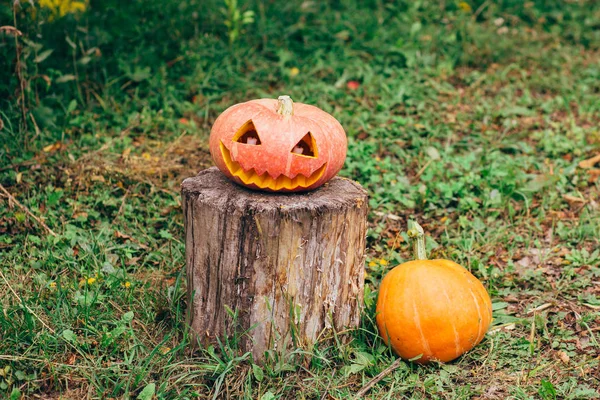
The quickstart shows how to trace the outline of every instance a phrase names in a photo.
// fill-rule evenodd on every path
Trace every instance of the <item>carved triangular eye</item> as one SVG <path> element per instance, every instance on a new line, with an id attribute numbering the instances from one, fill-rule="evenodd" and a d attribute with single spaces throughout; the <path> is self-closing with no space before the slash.
<path id="1" fill-rule="evenodd" d="M 295 154 L 313 158 L 315 158 L 318 156 L 318 152 L 315 140 L 310 132 L 309 132 L 292 148 L 291 152 Z"/>
<path id="2" fill-rule="evenodd" d="M 257 131 L 251 119 L 238 130 L 233 139 L 233 141 L 240 143 L 252 145 L 261 145 L 261 141 Z"/>

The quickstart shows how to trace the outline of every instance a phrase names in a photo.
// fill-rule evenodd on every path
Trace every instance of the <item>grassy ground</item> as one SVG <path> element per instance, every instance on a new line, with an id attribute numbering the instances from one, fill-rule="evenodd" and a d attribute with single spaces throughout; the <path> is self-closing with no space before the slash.
<path id="1" fill-rule="evenodd" d="M 396 359 L 377 336 L 373 318 L 379 280 L 388 269 L 410 258 L 409 244 L 403 238 L 407 219 L 416 218 L 428 230 L 430 255 L 459 261 L 484 282 L 494 300 L 493 328 L 477 348 L 453 363 L 423 367 L 404 363 L 368 391 L 371 398 L 452 399 L 588 399 L 600 397 L 600 165 L 588 160 L 600 152 L 600 5 L 594 1 L 366 2 L 245 2 L 240 11 L 254 10 L 254 22 L 242 25 L 219 10 L 226 5 L 197 0 L 109 2 L 93 1 L 81 16 L 52 17 L 47 9 L 33 15 L 27 2 L 14 18 L 9 7 L 0 7 L 0 25 L 16 25 L 23 36 L 0 32 L 0 182 L 7 191 L 0 193 L 0 398 L 159 398 L 348 399 Z M 349 137 L 348 158 L 342 174 L 362 183 L 371 192 L 364 321 L 348 345 L 319 344 L 308 364 L 299 364 L 284 353 L 279 361 L 260 368 L 230 346 L 190 354 L 185 329 L 185 296 L 183 228 L 179 186 L 182 180 L 211 165 L 206 143 L 212 122 L 228 105 L 255 97 L 275 97 L 281 93 L 325 109 L 341 121 Z M 19 52 L 20 74 L 14 74 Z"/>

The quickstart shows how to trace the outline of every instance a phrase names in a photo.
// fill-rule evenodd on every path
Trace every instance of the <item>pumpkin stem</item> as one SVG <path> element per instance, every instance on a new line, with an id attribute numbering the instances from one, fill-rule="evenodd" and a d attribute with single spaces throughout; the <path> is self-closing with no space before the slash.
<path id="1" fill-rule="evenodd" d="M 409 229 L 407 233 L 409 237 L 413 239 L 413 247 L 414 255 L 415 259 L 420 260 L 426 260 L 427 258 L 426 252 L 424 231 L 422 227 L 415 221 L 408 221 Z"/>
<path id="2" fill-rule="evenodd" d="M 278 97 L 278 106 L 277 113 L 278 113 L 283 116 L 289 116 L 293 115 L 293 102 L 290 96 L 286 95 L 283 95 Z"/>

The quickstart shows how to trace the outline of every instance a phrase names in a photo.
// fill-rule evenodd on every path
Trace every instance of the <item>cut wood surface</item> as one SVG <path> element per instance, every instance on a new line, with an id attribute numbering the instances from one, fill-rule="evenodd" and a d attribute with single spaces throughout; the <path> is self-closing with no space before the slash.
<path id="1" fill-rule="evenodd" d="M 363 297 L 365 241 L 366 237 L 367 193 L 358 183 L 338 176 L 316 191 L 299 194 L 274 194 L 251 191 L 230 181 L 214 167 L 182 182 L 182 190 L 186 237 L 186 253 L 188 288 L 188 320 L 195 339 L 203 345 L 216 342 L 216 338 L 239 338 L 240 351 L 251 351 L 255 360 L 264 360 L 264 351 L 294 346 L 308 348 L 332 329 L 339 331 L 358 326 Z"/>

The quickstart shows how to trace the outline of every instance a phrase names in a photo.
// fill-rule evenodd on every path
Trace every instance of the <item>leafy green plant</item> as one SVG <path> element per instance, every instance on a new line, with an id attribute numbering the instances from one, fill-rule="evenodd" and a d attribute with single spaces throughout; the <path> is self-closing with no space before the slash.
<path id="1" fill-rule="evenodd" d="M 547 400 L 555 400 L 557 397 L 557 393 L 552 383 L 547 380 L 543 379 L 542 380 L 540 384 L 540 388 L 538 392 L 542 399 Z"/>
<path id="2" fill-rule="evenodd" d="M 227 34 L 230 43 L 235 43 L 244 32 L 245 32 L 244 27 L 253 23 L 254 21 L 254 12 L 251 10 L 242 11 L 238 4 L 238 0 L 224 0 L 225 6 L 221 11 L 224 18 L 224 23 L 228 30 Z"/>

